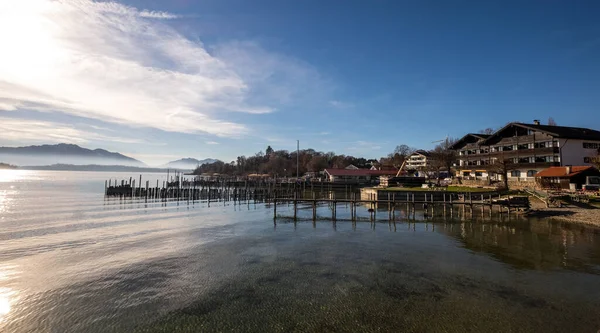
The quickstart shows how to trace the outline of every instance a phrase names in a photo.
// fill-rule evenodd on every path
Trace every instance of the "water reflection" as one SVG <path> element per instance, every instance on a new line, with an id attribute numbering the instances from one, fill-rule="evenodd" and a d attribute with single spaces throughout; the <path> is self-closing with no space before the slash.
<path id="1" fill-rule="evenodd" d="M 11 289 L 5 288 L 0 288 L 0 321 L 2 321 L 5 316 L 10 312 L 11 306 L 10 297 L 12 293 Z"/>
<path id="2" fill-rule="evenodd" d="M 547 221 L 530 221 L 524 223 L 520 222 L 507 224 L 489 223 L 476 223 L 444 224 L 435 230 L 457 239 L 469 250 L 489 255 L 495 259 L 508 264 L 516 268 L 526 269 L 547 270 L 562 268 L 596 274 L 600 274 L 600 249 L 597 245 L 600 241 L 600 233 L 584 227 L 574 226 L 567 226 Z"/>
<path id="3" fill-rule="evenodd" d="M 13 170 L 1 169 L 0 172 L 0 183 L 7 182 L 12 182 L 20 180 L 26 178 L 31 171 L 23 170 Z"/>
<path id="4" fill-rule="evenodd" d="M 17 291 L 11 288 L 12 282 L 17 275 L 14 265 L 0 265 L 0 323 L 4 321 L 9 315 L 16 301 L 17 295 Z"/>

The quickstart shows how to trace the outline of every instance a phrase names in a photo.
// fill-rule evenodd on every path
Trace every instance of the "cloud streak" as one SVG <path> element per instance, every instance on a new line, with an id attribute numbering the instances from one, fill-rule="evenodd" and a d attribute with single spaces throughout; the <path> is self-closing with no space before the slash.
<path id="1" fill-rule="evenodd" d="M 47 112 L 62 112 L 78 116 L 137 127 L 151 127 L 167 131 L 187 133 L 206 133 L 224 137 L 235 137 L 250 132 L 247 126 L 236 121 L 235 113 L 262 114 L 273 112 L 276 105 L 292 99 L 295 86 L 291 82 L 304 83 L 319 76 L 308 66 L 284 57 L 268 53 L 254 44 L 234 43 L 218 48 L 220 56 L 211 54 L 201 42 L 189 40 L 162 21 L 180 17 L 166 12 L 140 10 L 114 2 L 94 2 L 86 0 L 7 0 L 0 5 L 0 110 L 32 109 Z M 261 64 L 260 71 L 249 71 L 245 64 Z"/>
<path id="2" fill-rule="evenodd" d="M 0 117 L 0 139 L 16 142 L 30 142 L 35 143 L 39 142 L 52 143 L 63 143 L 84 144 L 93 141 L 117 142 L 122 143 L 137 144 L 146 143 L 142 140 L 123 137 L 116 135 L 105 135 L 89 130 L 95 127 L 90 125 L 88 130 L 76 129 L 71 126 L 54 122 L 44 121 L 19 119 L 4 117 Z"/>

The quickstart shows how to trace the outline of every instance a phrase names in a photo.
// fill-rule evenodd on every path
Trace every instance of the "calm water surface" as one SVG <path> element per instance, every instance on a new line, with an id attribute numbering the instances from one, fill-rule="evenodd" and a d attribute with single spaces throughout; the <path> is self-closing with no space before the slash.
<path id="1" fill-rule="evenodd" d="M 458 215 L 415 223 L 361 222 L 297 222 L 281 218 L 274 226 L 271 209 L 262 204 L 210 203 L 155 203 L 103 199 L 104 180 L 134 176 L 124 173 L 0 171 L 0 332 L 181 332 L 222 331 L 257 332 L 324 331 L 595 332 L 600 329 L 600 234 L 593 230 L 543 221 L 526 221 L 514 217 L 474 218 Z M 153 183 L 165 175 L 143 175 Z M 321 207 L 318 214 L 328 216 L 328 208 Z M 277 211 L 286 214 L 287 207 L 279 207 Z M 338 208 L 338 218 L 347 213 Z M 300 214 L 311 216 L 310 208 Z"/>

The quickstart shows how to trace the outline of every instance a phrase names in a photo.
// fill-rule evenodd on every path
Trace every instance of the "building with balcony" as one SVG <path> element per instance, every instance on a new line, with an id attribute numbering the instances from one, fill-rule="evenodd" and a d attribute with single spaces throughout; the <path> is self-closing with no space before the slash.
<path id="1" fill-rule="evenodd" d="M 543 125 L 538 122 L 533 124 L 511 123 L 490 135 L 469 133 L 454 144 L 451 149 L 458 151 L 457 175 L 467 179 L 482 179 L 501 180 L 505 175 L 510 180 L 533 181 L 537 172 L 550 167 L 573 165 L 581 166 L 590 165 L 594 156 L 597 156 L 600 150 L 600 131 L 583 128 Z M 507 171 L 506 175 L 501 174 L 503 169 Z"/>
<path id="2" fill-rule="evenodd" d="M 405 168 L 411 170 L 416 170 L 416 169 L 420 170 L 428 166 L 428 160 L 431 156 L 430 153 L 424 150 L 417 150 L 414 152 L 406 158 L 406 163 Z"/>

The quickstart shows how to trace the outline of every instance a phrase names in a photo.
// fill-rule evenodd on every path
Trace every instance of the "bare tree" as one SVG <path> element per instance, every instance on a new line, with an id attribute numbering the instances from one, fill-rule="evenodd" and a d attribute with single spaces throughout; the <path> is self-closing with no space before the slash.
<path id="1" fill-rule="evenodd" d="M 430 159 L 432 164 L 438 169 L 438 175 L 440 170 L 445 168 L 450 176 L 451 174 L 451 170 L 457 158 L 457 154 L 455 150 L 450 149 L 453 144 L 458 140 L 454 138 L 446 138 L 444 141 L 437 145 L 431 153 Z"/>
<path id="2" fill-rule="evenodd" d="M 407 146 L 409 145 L 401 144 L 403 145 L 398 145 L 394 150 L 393 155 L 398 154 L 405 157 L 413 153 L 415 150 L 414 148 Z"/>
<path id="3" fill-rule="evenodd" d="M 514 162 L 510 159 L 505 159 L 502 154 L 498 159 L 493 160 L 488 170 L 490 174 L 498 174 L 502 175 L 503 183 L 504 183 L 504 187 L 507 191 L 509 189 L 508 178 L 508 173 L 513 170 L 514 170 L 515 166 Z"/>
<path id="4" fill-rule="evenodd" d="M 493 134 L 496 131 L 492 128 L 489 128 L 489 127 L 479 131 L 480 134 L 484 134 L 489 135 Z"/>
<path id="5" fill-rule="evenodd" d="M 600 169 L 600 149 L 598 149 L 597 154 L 597 155 L 590 158 L 590 161 L 592 165 L 598 169 Z"/>
<path id="6" fill-rule="evenodd" d="M 548 118 L 548 123 L 546 123 L 550 126 L 557 126 L 557 124 L 553 118 L 551 117 Z"/>

